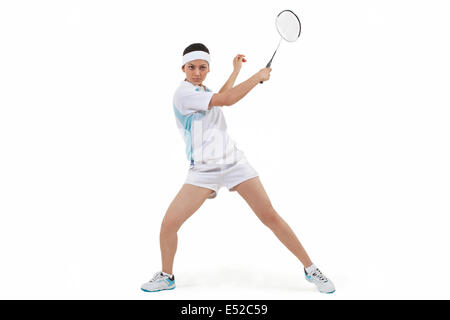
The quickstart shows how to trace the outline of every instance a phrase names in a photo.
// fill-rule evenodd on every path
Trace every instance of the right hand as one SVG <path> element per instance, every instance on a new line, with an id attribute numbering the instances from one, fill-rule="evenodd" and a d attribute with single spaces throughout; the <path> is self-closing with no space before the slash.
<path id="1" fill-rule="evenodd" d="M 272 68 L 262 68 L 257 74 L 260 82 L 261 81 L 265 81 L 269 80 L 270 76 L 270 72 L 272 71 Z"/>
<path id="2" fill-rule="evenodd" d="M 246 62 L 245 55 L 241 54 L 238 54 L 233 60 L 233 64 L 234 70 L 235 72 L 239 72 L 241 68 L 242 64 L 242 62 Z"/>

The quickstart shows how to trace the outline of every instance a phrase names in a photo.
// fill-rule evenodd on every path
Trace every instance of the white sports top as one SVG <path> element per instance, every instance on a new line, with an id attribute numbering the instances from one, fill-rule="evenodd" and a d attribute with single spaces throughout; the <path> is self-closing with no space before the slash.
<path id="1" fill-rule="evenodd" d="M 243 152 L 236 148 L 236 143 L 231 139 L 227 133 L 227 127 L 224 116 L 220 107 L 213 107 L 208 111 L 209 103 L 214 93 L 206 87 L 194 85 L 186 80 L 183 80 L 174 95 L 173 104 L 177 125 L 186 144 L 186 155 L 191 165 L 216 164 L 229 164 L 237 162 L 243 157 Z"/>

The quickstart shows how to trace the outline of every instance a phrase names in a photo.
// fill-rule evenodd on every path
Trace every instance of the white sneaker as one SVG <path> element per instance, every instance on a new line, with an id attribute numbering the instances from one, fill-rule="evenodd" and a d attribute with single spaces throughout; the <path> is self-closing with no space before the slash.
<path id="1" fill-rule="evenodd" d="M 175 289 L 175 279 L 174 275 L 172 275 L 172 279 L 167 276 L 162 274 L 162 272 L 159 272 L 155 273 L 151 280 L 141 286 L 141 290 L 145 291 L 146 292 L 155 292 L 165 290 L 170 290 Z"/>
<path id="2" fill-rule="evenodd" d="M 311 273 L 307 273 L 305 269 L 304 268 L 305 276 L 306 280 L 315 284 L 320 292 L 330 294 L 336 291 L 334 285 L 331 280 L 330 280 L 316 267 Z"/>

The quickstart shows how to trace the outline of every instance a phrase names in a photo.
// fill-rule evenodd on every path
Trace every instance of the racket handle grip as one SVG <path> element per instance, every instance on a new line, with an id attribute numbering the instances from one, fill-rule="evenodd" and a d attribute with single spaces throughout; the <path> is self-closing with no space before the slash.
<path id="1" fill-rule="evenodd" d="M 266 68 L 269 68 L 271 65 L 272 59 L 271 59 L 266 66 Z M 260 81 L 260 84 L 263 84 L 263 81 Z"/>

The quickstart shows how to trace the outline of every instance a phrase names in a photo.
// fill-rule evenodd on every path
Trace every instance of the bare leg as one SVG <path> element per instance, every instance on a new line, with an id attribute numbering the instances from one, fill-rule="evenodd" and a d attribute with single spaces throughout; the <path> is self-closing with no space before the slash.
<path id="1" fill-rule="evenodd" d="M 160 234 L 160 243 L 162 262 L 162 271 L 172 275 L 174 258 L 176 252 L 178 239 L 177 233 L 182 224 L 191 216 L 195 213 L 208 197 L 213 190 L 189 184 L 184 184 L 169 206 L 162 222 Z"/>
<path id="2" fill-rule="evenodd" d="M 305 268 L 311 266 L 312 262 L 295 234 L 289 226 L 278 214 L 272 206 L 271 202 L 260 181 L 259 176 L 245 181 L 234 187 L 235 190 L 241 195 L 264 225 L 271 229 L 277 237 L 301 262 Z"/>

